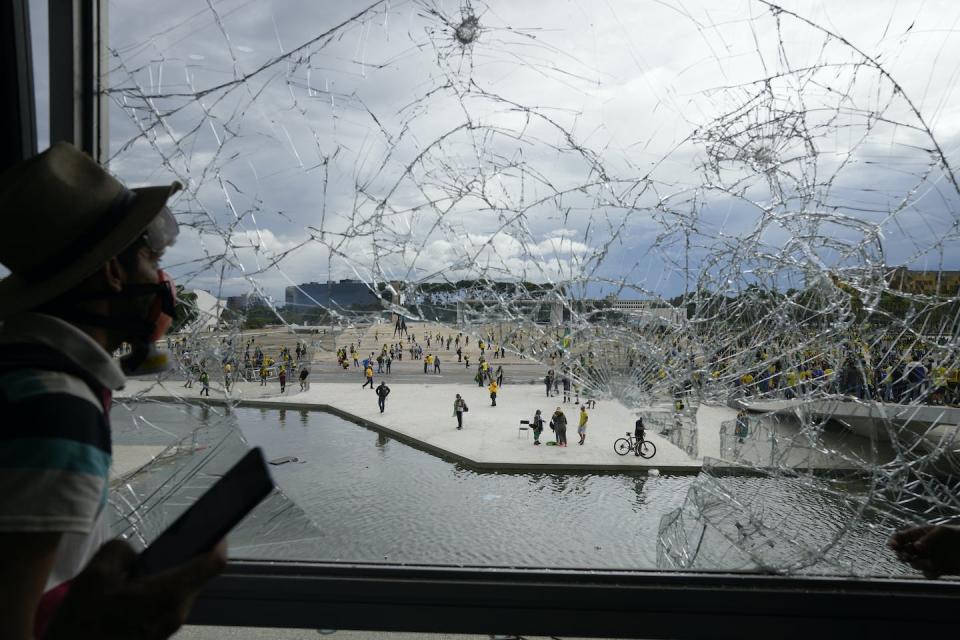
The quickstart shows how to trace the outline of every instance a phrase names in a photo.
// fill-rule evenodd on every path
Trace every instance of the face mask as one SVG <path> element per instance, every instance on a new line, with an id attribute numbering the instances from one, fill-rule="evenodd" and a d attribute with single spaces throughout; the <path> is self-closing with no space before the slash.
<path id="1" fill-rule="evenodd" d="M 159 270 L 157 284 L 144 284 L 130 285 L 120 294 L 141 295 L 152 291 L 156 293 L 144 324 L 145 339 L 139 343 L 134 343 L 132 351 L 119 361 L 125 374 L 129 376 L 157 374 L 167 370 L 173 365 L 168 351 L 161 351 L 155 344 L 165 335 L 172 323 L 175 311 L 176 297 L 175 293 L 176 289 L 173 279 L 165 271 Z"/>

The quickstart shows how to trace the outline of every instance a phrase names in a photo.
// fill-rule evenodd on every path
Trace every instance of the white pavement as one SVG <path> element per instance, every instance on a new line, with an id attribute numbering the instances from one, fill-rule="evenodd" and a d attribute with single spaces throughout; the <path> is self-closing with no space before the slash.
<path id="1" fill-rule="evenodd" d="M 632 429 L 637 415 L 617 401 L 601 400 L 589 413 L 586 443 L 579 447 L 577 431 L 579 407 L 571 403 L 562 403 L 558 397 L 546 398 L 542 385 L 506 385 L 498 395 L 498 407 L 491 407 L 487 390 L 471 384 L 392 384 L 384 415 L 379 412 L 374 392 L 356 383 L 313 383 L 308 391 L 279 394 L 277 385 L 262 387 L 254 383 L 237 383 L 231 397 L 246 406 L 284 406 L 289 408 L 326 405 L 402 438 L 481 467 L 520 468 L 530 467 L 596 469 L 655 468 L 665 472 L 698 472 L 702 463 L 648 429 L 647 436 L 657 447 L 657 455 L 649 461 L 632 455 L 620 456 L 614 452 L 613 442 Z M 557 406 L 562 407 L 568 421 L 568 447 L 534 446 L 531 432 L 518 432 L 519 420 L 532 418 L 536 409 L 541 409 L 546 425 Z M 719 455 L 719 435 L 714 443 L 707 433 L 718 433 L 720 420 L 730 419 L 734 414 L 724 407 L 701 408 L 698 418 L 701 447 L 707 444 L 706 455 Z M 178 384 L 163 387 L 140 381 L 130 381 L 125 394 L 196 399 L 199 385 L 188 391 Z M 469 406 L 469 412 L 464 415 L 464 430 L 457 430 L 452 404 L 457 393 L 461 394 Z M 554 440 L 549 427 L 545 427 L 541 442 Z M 212 400 L 224 401 L 224 393 L 211 390 Z"/>
<path id="2" fill-rule="evenodd" d="M 113 450 L 110 477 L 111 482 L 121 479 L 143 467 L 150 462 L 163 451 L 166 447 L 158 445 L 114 445 Z"/>

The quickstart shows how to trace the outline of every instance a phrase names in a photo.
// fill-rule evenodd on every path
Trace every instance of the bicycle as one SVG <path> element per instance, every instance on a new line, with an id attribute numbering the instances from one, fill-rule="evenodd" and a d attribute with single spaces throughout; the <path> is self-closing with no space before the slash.
<path id="1" fill-rule="evenodd" d="M 652 458 L 656 453 L 656 446 L 651 441 L 647 440 L 635 441 L 632 433 L 626 432 L 626 438 L 617 439 L 614 444 L 614 449 L 617 454 L 622 456 L 632 451 L 638 452 L 641 458 L 648 459 Z"/>

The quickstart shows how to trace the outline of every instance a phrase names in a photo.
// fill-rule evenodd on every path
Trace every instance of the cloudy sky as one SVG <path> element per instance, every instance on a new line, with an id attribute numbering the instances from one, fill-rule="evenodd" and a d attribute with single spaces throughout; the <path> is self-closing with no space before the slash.
<path id="1" fill-rule="evenodd" d="M 755 280 L 799 284 L 813 272 L 839 265 L 907 264 L 922 268 L 960 268 L 957 189 L 943 163 L 959 163 L 960 107 L 956 101 L 959 5 L 953 2 L 789 1 L 780 13 L 758 1 L 454 2 L 322 2 L 311 0 L 110 2 L 112 172 L 134 186 L 180 180 L 187 190 L 172 204 L 186 229 L 167 260 L 180 280 L 225 296 L 258 288 L 278 298 L 287 284 L 344 277 L 429 281 L 486 275 L 499 279 L 580 282 L 590 295 L 672 296 L 699 282 L 733 289 Z M 34 2 L 34 23 L 42 33 L 43 2 Z M 44 113 L 45 78 L 38 74 L 39 112 Z"/>

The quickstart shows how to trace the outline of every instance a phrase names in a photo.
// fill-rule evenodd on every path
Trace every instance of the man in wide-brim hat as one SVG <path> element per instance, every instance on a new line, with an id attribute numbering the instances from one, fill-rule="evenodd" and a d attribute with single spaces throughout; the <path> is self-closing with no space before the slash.
<path id="1" fill-rule="evenodd" d="M 134 578 L 131 571 L 136 554 L 126 542 L 109 541 L 104 517 L 111 455 L 109 412 L 112 391 L 124 387 L 126 373 L 147 373 L 163 369 L 166 357 L 154 347 L 172 323 L 175 285 L 159 267 L 160 257 L 177 235 L 177 225 L 165 202 L 181 185 L 127 189 L 94 161 L 67 143 L 60 143 L 0 175 L 0 216 L 6 228 L 0 236 L 0 263 L 10 271 L 0 282 L 0 543 L 6 554 L 0 565 L 0 638 L 69 637 L 166 637 L 182 624 L 196 590 L 224 566 L 224 545 L 182 566 L 152 577 Z M 132 351 L 120 364 L 110 354 L 126 342 Z"/>

